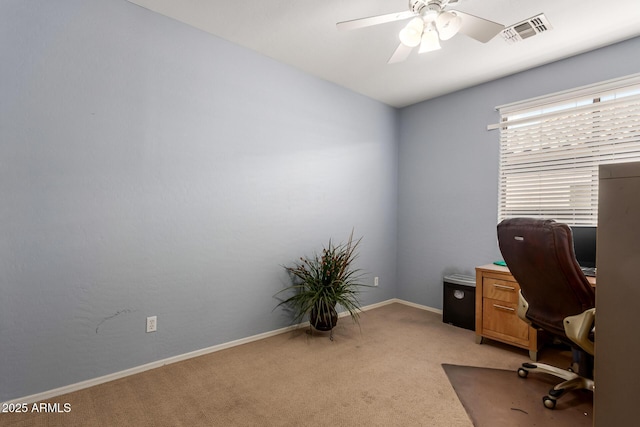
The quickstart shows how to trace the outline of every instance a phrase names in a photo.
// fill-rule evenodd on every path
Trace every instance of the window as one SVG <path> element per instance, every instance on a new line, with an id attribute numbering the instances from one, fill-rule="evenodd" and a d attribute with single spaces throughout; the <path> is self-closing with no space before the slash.
<path id="1" fill-rule="evenodd" d="M 640 161 L 640 75 L 628 77 L 536 99 L 498 107 L 501 117 L 501 123 L 487 127 L 500 130 L 500 145 L 499 198 L 498 221 L 511 217 L 529 217 L 548 218 L 574 225 L 597 225 L 598 189 L 598 166 L 603 163 Z"/>

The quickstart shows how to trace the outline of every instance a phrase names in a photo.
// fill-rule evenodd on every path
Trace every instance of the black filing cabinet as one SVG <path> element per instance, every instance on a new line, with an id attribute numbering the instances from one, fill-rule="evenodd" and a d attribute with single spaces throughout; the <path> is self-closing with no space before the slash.
<path id="1" fill-rule="evenodd" d="M 475 329 L 475 277 L 458 274 L 453 274 L 444 277 L 443 308 L 443 322 L 474 331 Z"/>

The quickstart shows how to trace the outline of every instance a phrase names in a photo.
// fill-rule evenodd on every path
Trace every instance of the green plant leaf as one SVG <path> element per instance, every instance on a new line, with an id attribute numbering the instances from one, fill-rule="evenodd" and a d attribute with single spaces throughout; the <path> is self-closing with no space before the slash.
<path id="1" fill-rule="evenodd" d="M 294 313 L 293 322 L 299 322 L 314 309 L 322 316 L 331 316 L 331 311 L 338 305 L 344 308 L 350 315 L 354 321 L 358 322 L 360 307 L 358 295 L 362 288 L 371 286 L 360 282 L 364 275 L 360 269 L 353 268 L 352 264 L 358 255 L 357 250 L 363 237 L 353 240 L 353 229 L 346 243 L 334 244 L 330 238 L 328 245 L 319 253 L 315 253 L 309 257 L 302 257 L 291 266 L 284 266 L 292 280 L 292 284 L 278 292 L 276 296 L 284 293 L 293 294 L 280 301 L 276 307 L 284 305 L 289 307 Z"/>

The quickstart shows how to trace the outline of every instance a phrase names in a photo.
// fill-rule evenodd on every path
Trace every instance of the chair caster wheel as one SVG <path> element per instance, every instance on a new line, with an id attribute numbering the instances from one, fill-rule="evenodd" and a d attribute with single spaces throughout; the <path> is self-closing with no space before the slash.
<path id="1" fill-rule="evenodd" d="M 519 368 L 517 372 L 518 376 L 522 378 L 526 378 L 527 377 L 529 372 L 526 370 L 522 368 Z"/>
<path id="2" fill-rule="evenodd" d="M 543 399 L 543 403 L 546 408 L 550 409 L 554 409 L 556 406 L 556 400 L 548 396 L 544 396 Z"/>

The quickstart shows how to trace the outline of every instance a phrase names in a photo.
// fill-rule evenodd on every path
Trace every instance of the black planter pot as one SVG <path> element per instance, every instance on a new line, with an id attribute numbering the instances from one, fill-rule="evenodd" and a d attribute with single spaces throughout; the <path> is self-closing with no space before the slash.
<path id="1" fill-rule="evenodd" d="M 338 315 L 335 307 L 331 307 L 328 313 L 325 311 L 321 311 L 318 314 L 318 309 L 314 307 L 311 311 L 310 316 L 310 323 L 316 330 L 321 331 L 329 331 L 333 329 L 336 325 L 338 320 Z"/>

